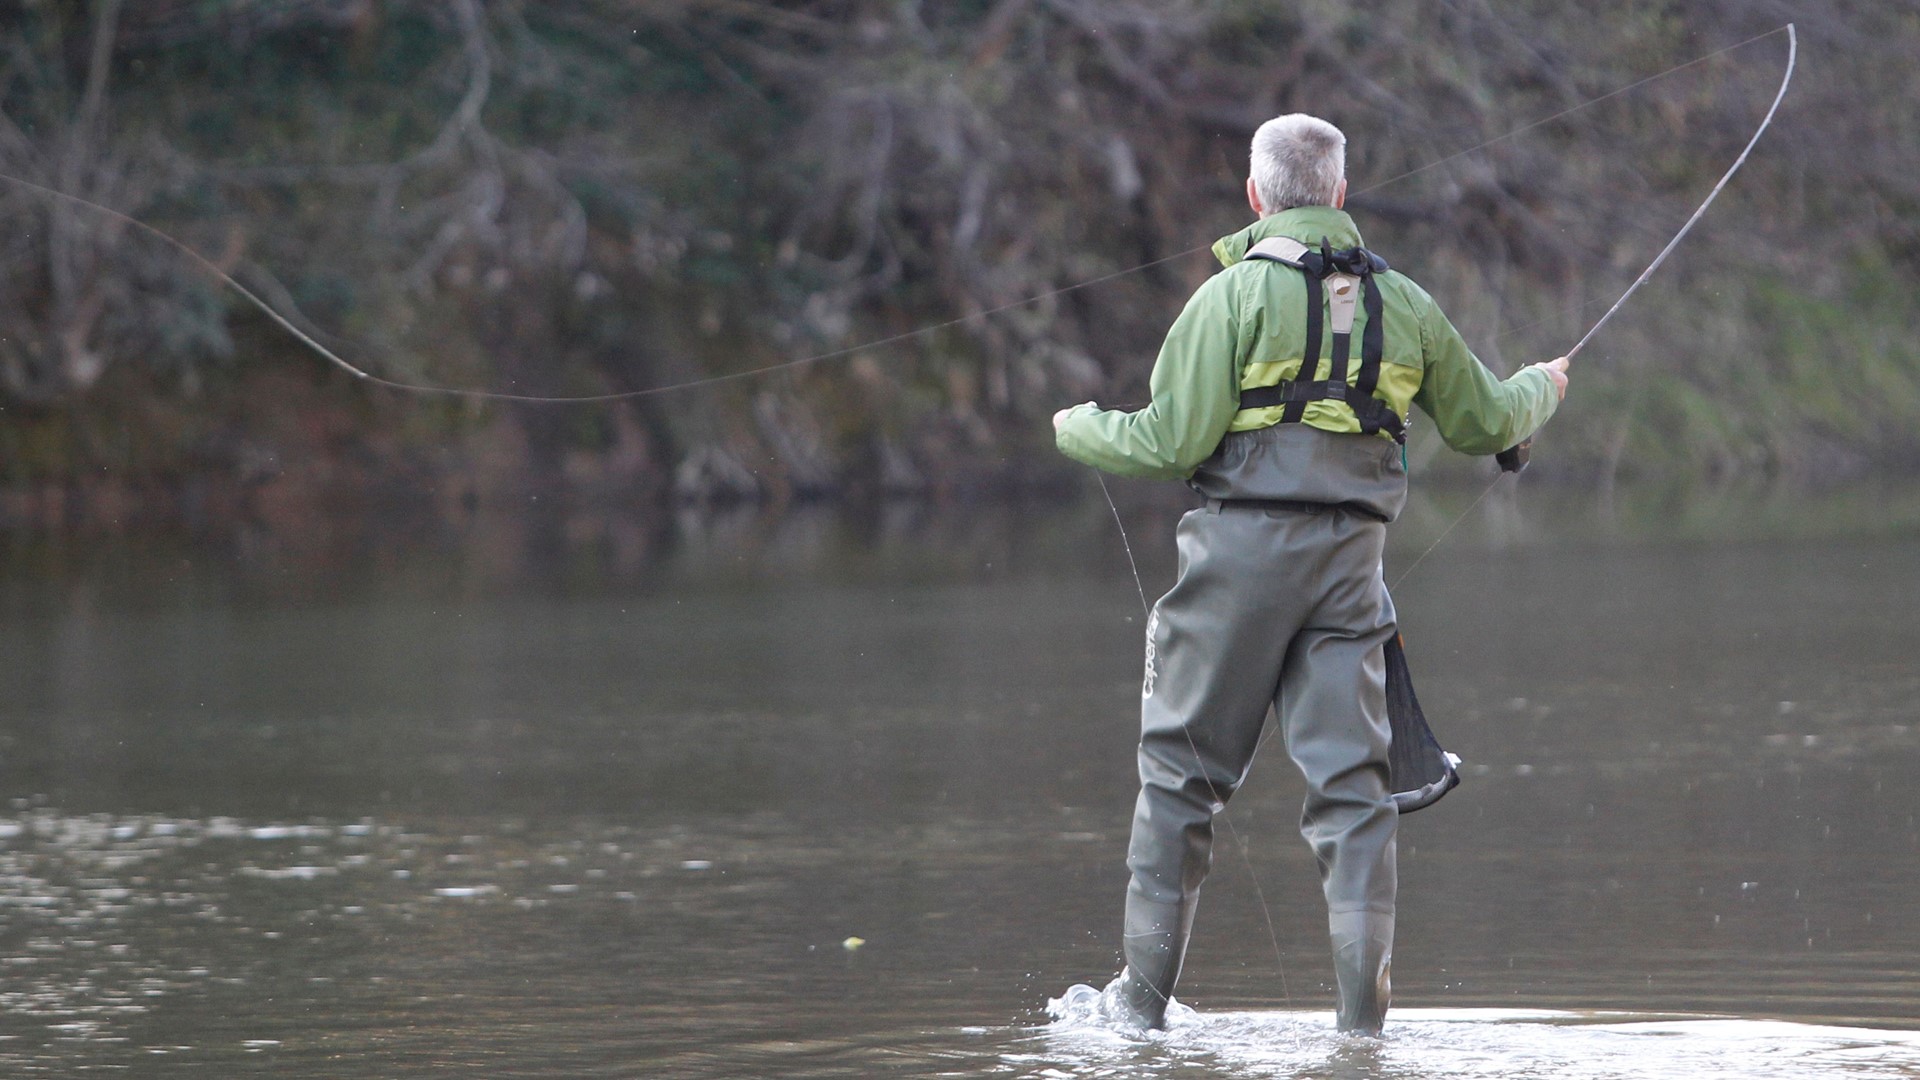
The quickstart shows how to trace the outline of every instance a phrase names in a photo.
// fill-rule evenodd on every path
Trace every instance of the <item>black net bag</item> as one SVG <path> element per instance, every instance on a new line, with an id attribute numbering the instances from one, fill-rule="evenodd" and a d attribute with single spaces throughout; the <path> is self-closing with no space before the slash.
<path id="1" fill-rule="evenodd" d="M 1390 768 L 1390 791 L 1401 814 L 1411 813 L 1432 804 L 1458 784 L 1458 758 L 1442 749 L 1425 719 L 1414 692 L 1401 638 L 1397 634 L 1385 645 L 1387 706 L 1391 729 Z"/>

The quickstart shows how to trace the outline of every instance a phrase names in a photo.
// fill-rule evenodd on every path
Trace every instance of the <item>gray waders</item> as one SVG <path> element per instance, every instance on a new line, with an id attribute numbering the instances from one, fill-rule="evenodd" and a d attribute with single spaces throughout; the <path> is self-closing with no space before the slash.
<path id="1" fill-rule="evenodd" d="M 1373 517 L 1342 508 L 1276 509 L 1217 501 L 1185 515 L 1178 528 L 1179 577 L 1149 618 L 1139 757 L 1141 786 L 1132 827 L 1124 934 L 1126 969 L 1105 994 L 1107 1008 L 1142 1028 L 1160 1027 L 1180 973 L 1202 883 L 1210 868 L 1214 818 L 1248 774 L 1268 708 L 1275 707 L 1287 749 L 1307 781 L 1301 831 L 1315 854 L 1323 883 L 1338 987 L 1339 1029 L 1376 1033 L 1388 1006 L 1396 888 L 1395 836 L 1398 816 L 1387 785 L 1390 732 L 1385 700 L 1383 647 L 1397 627 L 1380 569 L 1386 528 Z"/>

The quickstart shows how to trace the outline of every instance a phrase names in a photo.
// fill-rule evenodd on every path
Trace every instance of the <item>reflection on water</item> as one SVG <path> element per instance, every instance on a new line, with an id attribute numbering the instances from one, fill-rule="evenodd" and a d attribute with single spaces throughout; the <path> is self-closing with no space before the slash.
<path id="1" fill-rule="evenodd" d="M 1627 496 L 1612 510 L 1512 502 L 1464 526 L 1397 591 L 1421 697 L 1445 742 L 1468 761 L 1465 785 L 1402 833 L 1403 899 L 1392 1038 L 1359 1047 L 1326 1031 L 1330 990 L 1315 867 L 1294 832 L 1299 784 L 1274 746 L 1232 808 L 1180 997 L 1201 1010 L 1193 1026 L 1147 1045 L 1045 1026 L 1046 997 L 1113 974 L 1131 797 L 1140 607 L 1105 504 L 654 522 L 531 518 L 444 531 L 51 544 L 14 540 L 0 564 L 0 810 L 0 1073 L 65 1075 L 83 1066 L 354 1079 L 459 1070 L 482 1076 L 1898 1076 L 1920 1070 L 1906 1027 L 1920 1014 L 1920 869 L 1911 605 L 1920 549 L 1896 495 L 1889 527 L 1841 503 L 1726 507 L 1732 523 Z M 1149 590 L 1171 577 L 1169 506 L 1122 501 Z M 1415 508 L 1389 557 L 1406 566 L 1471 494 Z"/>
<path id="2" fill-rule="evenodd" d="M 397 1062 L 569 1075 L 946 1075 L 1375 1078 L 1905 1077 L 1920 1069 L 1920 1033 L 1722 1016 L 1521 1009 L 1399 1008 L 1384 1042 L 1338 1036 L 1322 1010 L 1176 1010 L 1173 1030 L 1140 1041 L 1074 1017 L 1040 1027 L 1033 1016 L 967 1026 L 954 1022 L 1034 986 L 1003 963 L 1037 956 L 1011 921 L 1052 922 L 1006 878 L 1028 836 L 1005 828 L 855 829 L 851 835 L 813 839 L 775 818 L 715 829 L 460 819 L 490 836 L 367 821 L 280 823 L 66 815 L 38 806 L 0 819 L 0 901 L 10 942 L 6 991 L 0 998 L 0 1064 L 13 1076 L 75 1063 L 137 1065 L 163 1059 L 241 1068 L 255 1058 L 273 1075 L 392 1076 Z M 1089 845 L 1082 832 L 1061 829 L 1042 839 L 1055 853 Z M 571 1068 L 540 1072 L 558 1038 Z M 1615 978 L 1599 978 L 1595 996 L 1632 996 Z M 1577 963 L 1585 946 L 1572 941 L 1559 956 Z M 1902 1001 L 1911 1005 L 1916 975 L 1905 973 Z"/>

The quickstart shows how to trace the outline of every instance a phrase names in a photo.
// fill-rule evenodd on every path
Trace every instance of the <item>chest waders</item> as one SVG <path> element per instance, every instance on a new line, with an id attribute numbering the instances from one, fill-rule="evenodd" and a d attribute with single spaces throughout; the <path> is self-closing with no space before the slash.
<path id="1" fill-rule="evenodd" d="M 1251 247 L 1246 258 L 1276 262 L 1300 271 L 1306 284 L 1306 327 L 1303 359 L 1297 377 L 1272 386 L 1243 389 L 1240 394 L 1241 409 L 1285 405 L 1278 423 L 1299 423 L 1309 401 L 1340 401 L 1353 411 L 1365 435 L 1386 432 L 1404 447 L 1407 432 L 1403 420 L 1387 403 L 1375 397 L 1384 350 L 1384 310 L 1373 275 L 1390 269 L 1384 258 L 1362 247 L 1334 252 L 1324 238 L 1318 251 L 1291 237 L 1273 237 Z M 1431 730 L 1415 696 L 1401 638 L 1397 633 L 1385 646 L 1387 708 L 1392 731 L 1389 789 L 1402 815 L 1432 805 L 1459 783 L 1458 757 L 1443 750 Z M 1368 318 L 1362 333 L 1360 365 L 1352 384 L 1347 381 L 1355 307 L 1363 307 Z M 1321 348 L 1323 307 L 1328 309 L 1333 349 L 1327 379 L 1316 381 Z M 1518 467 L 1524 467 L 1527 443 L 1504 453 L 1518 456 Z"/>

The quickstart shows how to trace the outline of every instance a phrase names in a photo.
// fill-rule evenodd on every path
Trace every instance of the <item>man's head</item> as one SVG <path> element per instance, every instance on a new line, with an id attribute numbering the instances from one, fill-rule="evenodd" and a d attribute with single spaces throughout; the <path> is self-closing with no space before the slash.
<path id="1" fill-rule="evenodd" d="M 1320 205 L 1339 207 L 1344 203 L 1346 188 L 1344 161 L 1345 138 L 1338 128 L 1324 120 L 1306 114 L 1296 113 L 1277 117 L 1262 124 L 1252 139 L 1250 173 L 1247 185 L 1249 205 L 1262 216 L 1299 206 Z"/>

